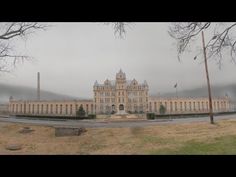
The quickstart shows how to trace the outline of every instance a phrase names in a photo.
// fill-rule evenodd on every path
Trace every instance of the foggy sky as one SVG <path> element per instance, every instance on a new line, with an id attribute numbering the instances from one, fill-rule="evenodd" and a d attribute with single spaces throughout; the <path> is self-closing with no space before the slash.
<path id="1" fill-rule="evenodd" d="M 178 61 L 176 47 L 174 39 L 170 37 L 167 32 L 169 23 L 134 23 L 131 27 L 127 29 L 127 34 L 123 40 L 114 35 L 114 31 L 111 25 L 105 25 L 102 23 L 52 23 L 53 26 L 46 31 L 37 32 L 33 34 L 25 41 L 17 43 L 18 50 L 34 57 L 34 61 L 21 64 L 10 74 L 0 74 L 0 82 L 8 84 L 25 86 L 36 87 L 37 72 L 41 72 L 41 89 L 63 94 L 80 97 L 92 97 L 93 93 L 93 85 L 96 79 L 99 83 L 103 83 L 105 79 L 115 79 L 115 75 L 121 68 L 126 74 L 127 79 L 137 79 L 139 83 L 147 80 L 151 93 L 175 92 L 173 86 L 177 81 L 179 90 L 189 89 L 206 85 L 206 81 L 204 64 L 200 64 L 203 59 L 193 60 L 195 53 L 189 52 L 182 57 L 181 62 Z M 214 59 L 208 63 L 211 83 L 217 85 L 221 84 L 236 83 L 236 65 L 228 60 L 224 61 L 223 66 L 220 71 Z M 201 39 L 194 41 L 193 48 L 201 46 Z"/>

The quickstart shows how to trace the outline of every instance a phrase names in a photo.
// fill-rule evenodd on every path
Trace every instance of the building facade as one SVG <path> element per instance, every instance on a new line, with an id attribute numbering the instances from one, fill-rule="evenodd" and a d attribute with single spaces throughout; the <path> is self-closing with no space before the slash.
<path id="1" fill-rule="evenodd" d="M 126 80 L 126 74 L 120 70 L 116 75 L 116 79 L 114 80 L 105 80 L 103 84 L 98 84 L 97 80 L 93 86 L 94 96 L 94 104 L 96 105 L 95 109 L 98 114 L 121 113 L 140 113 L 147 112 L 148 108 L 148 85 L 146 81 L 140 84 L 137 80 L 133 79 L 134 80 Z"/>
<path id="2" fill-rule="evenodd" d="M 92 100 L 50 100 L 52 101 L 44 100 L 15 100 L 11 99 L 10 102 L 9 107 L 9 111 L 11 115 L 32 115 L 53 116 L 74 116 L 76 115 L 76 111 L 78 110 L 81 105 L 87 114 L 93 114 L 94 112 L 94 105 Z"/>
<path id="3" fill-rule="evenodd" d="M 68 116 L 75 116 L 78 109 L 81 105 L 87 114 L 110 114 L 115 113 L 119 114 L 134 113 L 140 113 L 153 112 L 159 115 L 160 111 L 160 106 L 163 105 L 166 110 L 166 114 L 200 113 L 209 112 L 209 105 L 208 98 L 168 98 L 152 97 L 148 95 L 149 87 L 146 81 L 142 83 L 138 83 L 136 79 L 130 80 L 126 80 L 126 74 L 120 70 L 116 75 L 115 80 L 110 80 L 106 79 L 103 84 L 99 84 L 96 80 L 93 87 L 94 98 L 87 100 L 15 100 L 11 97 L 9 101 L 9 105 L 8 108 L 11 115 L 23 115 Z M 213 108 L 213 112 L 226 112 L 231 110 L 231 105 L 229 97 L 224 97 L 220 98 L 212 98 Z"/>
<path id="4" fill-rule="evenodd" d="M 162 105 L 164 106 L 166 110 L 166 114 L 175 114 L 194 113 L 204 113 L 209 112 L 209 99 L 205 97 L 201 98 L 166 98 L 150 97 L 149 100 L 149 112 L 153 112 L 159 114 L 160 112 L 160 106 Z M 228 97 L 223 97 L 221 98 L 213 98 L 212 100 L 213 112 L 217 113 L 218 112 L 227 112 L 231 110 L 231 106 L 230 101 Z"/>

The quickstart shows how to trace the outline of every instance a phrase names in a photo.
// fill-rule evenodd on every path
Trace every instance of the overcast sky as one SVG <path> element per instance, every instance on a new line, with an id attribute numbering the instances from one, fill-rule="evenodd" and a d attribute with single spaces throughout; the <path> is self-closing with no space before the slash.
<path id="1" fill-rule="evenodd" d="M 182 57 L 181 62 L 178 62 L 175 41 L 167 34 L 169 23 L 134 23 L 131 27 L 127 29 L 127 34 L 123 40 L 114 35 L 113 29 L 111 25 L 105 25 L 102 23 L 52 23 L 53 26 L 46 31 L 39 32 L 30 36 L 26 42 L 21 42 L 20 48 L 29 55 L 34 57 L 35 62 L 27 62 L 17 67 L 12 74 L 5 74 L 0 76 L 0 82 L 8 84 L 36 87 L 37 70 L 41 73 L 41 89 L 74 96 L 83 97 L 92 97 L 93 93 L 93 85 L 96 79 L 100 83 L 107 79 L 115 79 L 115 75 L 121 68 L 126 74 L 127 79 L 137 79 L 139 83 L 147 80 L 151 93 L 175 92 L 173 86 L 177 81 L 179 90 L 189 89 L 206 85 L 205 70 L 204 65 L 198 60 L 193 60 L 194 52 L 189 52 Z M 236 83 L 236 65 L 226 59 L 223 66 L 220 71 L 214 60 L 209 63 L 210 80 L 212 84 L 221 84 Z M 201 46 L 201 40 L 196 40 L 193 47 Z"/>

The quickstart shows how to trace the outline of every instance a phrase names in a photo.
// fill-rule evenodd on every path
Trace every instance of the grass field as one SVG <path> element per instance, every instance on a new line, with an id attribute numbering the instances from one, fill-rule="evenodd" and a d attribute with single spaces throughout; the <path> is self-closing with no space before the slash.
<path id="1" fill-rule="evenodd" d="M 212 125 L 207 122 L 185 123 L 181 124 L 156 125 L 156 126 L 140 128 L 141 127 L 129 128 L 89 128 L 85 133 L 80 136 L 62 137 L 54 137 L 54 128 L 43 126 L 35 126 L 22 124 L 8 123 L 0 122 L 0 154 L 204 154 L 236 154 L 236 120 L 222 120 L 213 125 Z M 18 151 L 10 151 L 5 149 L 5 146 L 12 143 L 17 144 L 21 144 L 23 148 Z M 28 126 L 35 130 L 28 134 L 20 134 L 19 130 L 26 126 Z"/>

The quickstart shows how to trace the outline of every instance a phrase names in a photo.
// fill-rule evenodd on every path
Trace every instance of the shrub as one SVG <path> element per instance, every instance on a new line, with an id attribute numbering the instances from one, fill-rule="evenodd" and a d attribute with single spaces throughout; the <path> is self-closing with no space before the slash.
<path id="1" fill-rule="evenodd" d="M 159 111 L 161 115 L 165 114 L 166 110 L 166 108 L 162 105 L 160 105 Z"/>
<path id="2" fill-rule="evenodd" d="M 84 118 L 86 113 L 83 108 L 82 105 L 80 105 L 79 110 L 76 111 L 76 116 L 79 118 Z"/>
<path id="3" fill-rule="evenodd" d="M 152 120 L 156 119 L 155 118 L 155 113 L 147 113 L 146 115 L 147 119 Z"/>
<path id="4" fill-rule="evenodd" d="M 96 119 L 96 114 L 89 114 L 88 117 L 88 119 Z"/>

